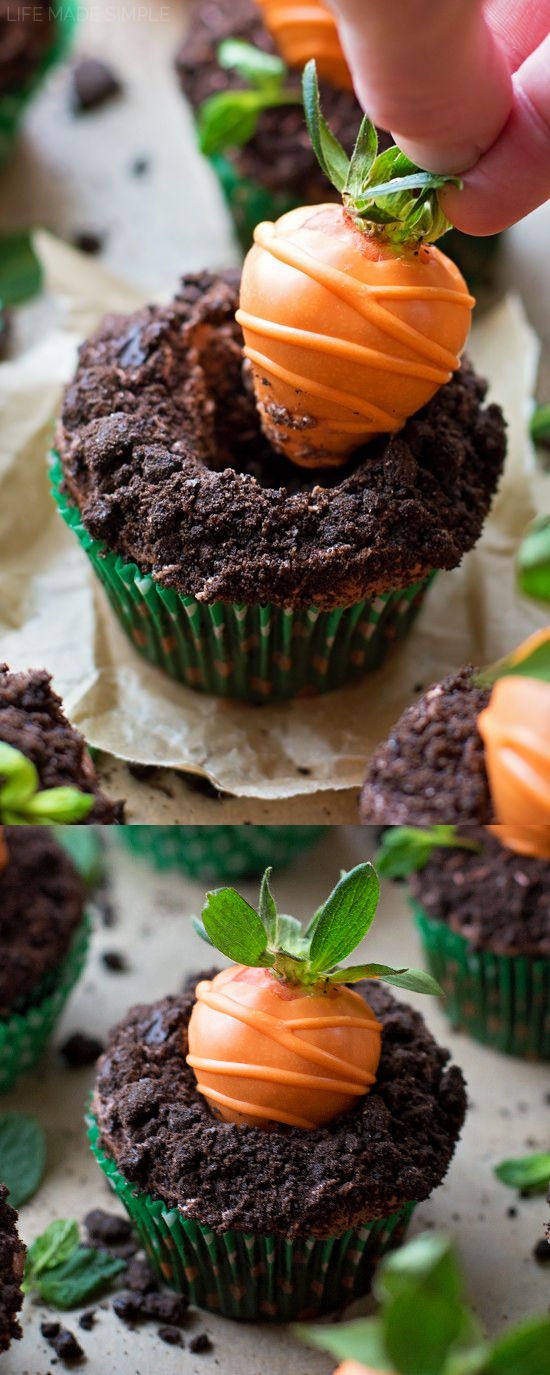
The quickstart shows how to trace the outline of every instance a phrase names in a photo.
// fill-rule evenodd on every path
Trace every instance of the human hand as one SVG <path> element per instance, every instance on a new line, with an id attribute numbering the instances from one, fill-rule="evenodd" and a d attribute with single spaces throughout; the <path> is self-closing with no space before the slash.
<path id="1" fill-rule="evenodd" d="M 397 144 L 424 169 L 461 173 L 464 188 L 447 188 L 440 193 L 445 214 L 460 230 L 482 236 L 500 231 L 518 220 L 550 197 L 550 0 L 404 0 L 328 0 L 337 20 L 358 96 L 374 123 L 391 130 Z"/>

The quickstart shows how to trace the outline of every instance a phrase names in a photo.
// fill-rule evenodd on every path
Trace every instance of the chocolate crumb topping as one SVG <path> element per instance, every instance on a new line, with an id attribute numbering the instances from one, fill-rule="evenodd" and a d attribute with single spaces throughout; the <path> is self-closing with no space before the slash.
<path id="1" fill-rule="evenodd" d="M 66 956 L 74 933 L 82 918 L 84 896 L 83 883 L 68 855 L 46 827 L 5 827 L 9 859 L 6 867 L 0 874 L 0 1017 L 8 1015 L 14 1006 L 31 997 L 36 984 L 45 975 L 55 970 Z"/>

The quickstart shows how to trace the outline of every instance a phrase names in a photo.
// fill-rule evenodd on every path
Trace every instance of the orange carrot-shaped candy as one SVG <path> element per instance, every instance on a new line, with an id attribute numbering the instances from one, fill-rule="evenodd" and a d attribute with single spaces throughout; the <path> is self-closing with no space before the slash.
<path id="1" fill-rule="evenodd" d="M 550 859 L 550 626 L 531 636 L 509 658 L 488 671 L 488 678 L 494 682 L 489 705 L 479 716 L 478 727 L 485 745 L 485 761 L 494 808 L 500 825 L 494 828 L 500 839 L 506 831 L 506 844 L 520 852 Z"/>
<path id="2" fill-rule="evenodd" d="M 456 371 L 469 332 L 473 299 L 458 268 L 432 244 L 448 227 L 437 200 L 437 189 L 450 179 L 420 171 L 395 146 L 377 157 L 376 131 L 367 119 L 363 122 L 351 162 L 325 123 L 320 109 L 315 64 L 309 63 L 304 73 L 304 102 L 309 130 L 320 164 L 342 195 L 343 203 L 304 207 L 256 227 L 254 244 L 244 263 L 238 320 L 244 330 L 245 356 L 250 360 L 261 424 L 273 447 L 301 467 L 341 466 L 355 449 L 378 434 L 396 432 Z"/>
<path id="3" fill-rule="evenodd" d="M 378 898 L 378 880 L 371 865 L 363 864 L 346 874 L 304 932 L 295 918 L 279 916 L 270 890 L 268 869 L 262 882 L 258 913 L 231 888 L 209 894 L 198 931 L 228 956 L 239 961 L 209 980 L 199 982 L 188 1030 L 188 1061 L 196 1076 L 198 1090 L 207 1098 L 214 1112 L 228 1122 L 268 1129 L 276 1123 L 311 1130 L 354 1108 L 375 1081 L 381 1050 L 381 1026 L 365 999 L 343 985 L 374 976 L 421 992 L 440 993 L 438 985 L 425 973 L 364 964 L 340 970 L 339 961 L 352 952 L 372 924 Z"/>
<path id="4" fill-rule="evenodd" d="M 335 19 L 328 7 L 320 0 L 302 0 L 301 4 L 292 0 L 257 0 L 266 24 L 274 39 L 279 52 L 290 67 L 303 68 L 309 59 L 315 59 L 320 76 L 338 88 L 352 89 L 353 85 L 347 62 L 342 49 Z"/>

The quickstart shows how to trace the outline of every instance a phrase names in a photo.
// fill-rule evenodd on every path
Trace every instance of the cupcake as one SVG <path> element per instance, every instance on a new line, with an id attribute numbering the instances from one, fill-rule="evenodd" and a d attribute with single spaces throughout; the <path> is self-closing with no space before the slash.
<path id="1" fill-rule="evenodd" d="M 378 227 L 369 220 L 368 184 L 380 172 L 377 158 L 371 167 L 355 223 L 352 201 L 284 217 L 276 225 L 260 224 L 240 285 L 236 274 L 187 276 L 171 305 L 149 307 L 129 316 L 111 316 L 81 349 L 76 377 L 66 392 L 52 477 L 60 511 L 85 549 L 131 642 L 144 657 L 190 687 L 259 703 L 334 689 L 380 665 L 388 647 L 408 633 L 435 570 L 455 568 L 479 537 L 504 461 L 504 425 L 499 408 L 483 405 L 485 386 L 461 357 L 473 303 L 458 269 L 432 245 L 416 240 L 437 237 L 442 222 L 433 187 L 399 199 L 396 222 Z M 314 280 L 298 266 L 314 260 Z M 341 311 L 334 307 L 334 291 L 342 293 Z M 401 301 L 399 318 L 391 312 L 396 297 Z"/>
<path id="2" fill-rule="evenodd" d="M 13 6 L 7 0 L 0 0 L 0 167 L 10 151 L 24 110 L 48 69 L 63 57 L 70 42 L 76 18 L 76 8 L 71 2 L 56 9 L 49 5 Z"/>
<path id="3" fill-rule="evenodd" d="M 94 766 L 82 736 L 70 724 L 64 714 L 61 700 L 52 689 L 50 675 L 44 670 L 30 670 L 26 672 L 11 672 L 6 664 L 0 664 L 0 819 L 21 824 L 45 821 L 68 823 L 112 825 L 121 823 L 124 818 L 124 803 L 110 801 L 101 790 Z M 6 805 L 10 815 L 4 815 L 6 790 L 1 781 L 10 757 L 10 784 Z M 16 765 L 23 784 L 18 795 L 14 780 Z"/>
<path id="4" fill-rule="evenodd" d="M 368 1291 L 373 1268 L 380 1256 L 401 1240 L 416 1202 L 427 1197 L 446 1175 L 465 1115 L 465 1089 L 461 1073 L 436 1044 L 417 1011 L 396 1000 L 379 979 L 430 994 L 440 990 L 424 973 L 365 964 L 342 970 L 339 965 L 366 932 L 374 916 L 379 885 L 371 865 L 361 865 L 343 878 L 305 931 L 294 918 L 278 916 L 267 873 L 262 881 L 258 913 L 231 888 L 209 893 L 199 930 L 237 964 L 190 979 L 187 992 L 133 1009 L 113 1031 L 99 1067 L 89 1132 L 95 1156 L 134 1222 L 153 1264 L 170 1286 L 187 1291 L 197 1304 L 235 1319 L 284 1321 L 331 1311 Z"/>
<path id="5" fill-rule="evenodd" d="M 262 872 L 269 858 L 279 869 L 290 863 L 312 845 L 327 828 L 320 826 L 205 825 L 191 826 L 133 826 L 125 826 L 120 832 L 120 839 L 127 848 L 159 870 L 179 869 L 191 878 L 207 881 L 255 875 Z"/>
<path id="6" fill-rule="evenodd" d="M 435 827 L 427 831 L 399 827 L 384 836 L 380 864 L 381 872 L 408 874 L 409 890 L 427 964 L 446 992 L 445 1008 L 454 1026 L 467 1031 L 473 1038 L 506 1053 L 534 1059 L 550 1060 L 550 825 L 541 839 L 542 827 L 535 827 L 529 855 L 514 848 L 508 827 Z"/>
<path id="7" fill-rule="evenodd" d="M 84 966 L 89 936 L 89 923 L 85 913 L 82 880 L 66 852 L 46 827 L 23 828 L 9 826 L 2 829 L 0 858 L 0 1093 L 9 1090 L 21 1075 L 29 1071 L 39 1058 L 59 1018 L 67 998 Z"/>
<path id="8" fill-rule="evenodd" d="M 17 1212 L 8 1202 L 9 1193 L 7 1187 L 0 1184 L 0 1354 L 8 1349 L 12 1341 L 21 1338 L 22 1332 L 17 1316 L 23 1305 L 22 1284 L 25 1261 L 25 1248 L 19 1239 L 17 1229 Z"/>
<path id="9" fill-rule="evenodd" d="M 371 759 L 361 793 L 359 806 L 361 823 L 407 824 L 426 825 L 437 822 L 483 824 L 498 823 L 507 830 L 517 850 L 537 854 L 541 846 L 550 860 L 547 838 L 550 826 L 550 627 L 532 635 L 505 660 L 484 671 L 467 667 L 430 688 L 417 702 L 407 709 Z"/>
<path id="10" fill-rule="evenodd" d="M 316 59 L 322 85 L 323 104 L 332 128 L 349 155 L 353 149 L 362 112 L 353 91 L 351 79 L 340 45 L 335 20 L 325 0 L 309 0 L 306 5 L 290 0 L 197 0 L 175 63 L 182 89 L 195 117 L 200 145 L 212 164 L 233 220 L 238 239 L 244 252 L 250 247 L 257 222 L 275 218 L 305 203 L 314 205 L 329 199 L 307 136 L 300 96 L 300 75 L 307 60 Z M 489 279 L 499 236 L 480 239 L 451 230 L 444 246 L 473 283 Z M 390 135 L 380 130 L 381 147 L 390 146 Z M 271 55 L 271 65 L 266 68 L 265 54 Z"/>

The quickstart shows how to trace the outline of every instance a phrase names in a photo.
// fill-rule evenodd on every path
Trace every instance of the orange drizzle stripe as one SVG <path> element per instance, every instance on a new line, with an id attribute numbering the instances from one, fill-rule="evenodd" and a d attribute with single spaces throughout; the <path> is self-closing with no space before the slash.
<path id="1" fill-rule="evenodd" d="M 302 272 L 342 300 L 363 318 L 376 325 L 381 331 L 413 348 L 420 355 L 452 372 L 457 369 L 459 362 L 458 357 L 398 318 L 379 304 L 376 298 L 384 295 L 383 288 L 375 288 L 317 260 L 309 253 L 272 234 L 273 223 L 266 221 L 258 225 L 254 232 L 254 241 L 279 261 Z M 449 288 L 412 287 L 412 297 L 419 300 L 428 299 L 449 299 Z M 462 306 L 467 306 L 467 299 L 462 292 L 451 290 L 450 299 Z"/>
<path id="2" fill-rule="evenodd" d="M 229 1076 L 247 1078 L 272 1083 L 278 1083 L 322 1090 L 323 1092 L 346 1093 L 363 1096 L 364 1092 L 364 1085 L 337 1079 L 331 1079 L 302 1072 L 287 1070 L 283 1067 L 254 1065 L 245 1063 L 221 1061 L 188 1054 L 185 1062 L 196 1071 L 215 1073 L 219 1077 Z M 370 1074 L 370 1084 L 375 1082 L 377 1076 Z"/>
<path id="3" fill-rule="evenodd" d="M 247 1117 L 251 1116 L 263 1119 L 268 1117 L 270 1121 L 277 1121 L 287 1125 L 311 1129 L 317 1128 L 318 1123 L 305 1119 L 272 1107 L 268 1110 L 230 1097 L 212 1088 L 207 1089 L 197 1084 L 198 1091 L 207 1098 Z"/>
<path id="4" fill-rule="evenodd" d="M 382 1031 L 382 1024 L 373 1018 L 372 1020 L 360 1017 L 347 1017 L 343 1016 L 322 1016 L 296 1019 L 292 1021 L 292 1030 L 313 1029 L 343 1026 L 347 1028 L 365 1028 L 376 1031 Z"/>
<path id="5" fill-rule="evenodd" d="M 295 327 L 264 319 L 239 308 L 235 317 L 238 324 L 262 336 L 331 355 L 387 372 L 430 380 L 440 385 L 450 380 L 450 372 L 419 362 L 413 362 L 386 354 L 379 350 L 333 336 L 314 333 Z"/>
<path id="6" fill-rule="evenodd" d="M 284 382 L 292 388 L 305 394 L 337 405 L 362 416 L 378 429 L 381 425 L 386 433 L 397 429 L 401 423 L 398 417 L 389 414 L 352 394 L 305 377 L 301 374 L 286 368 L 252 348 L 245 346 L 243 350 L 244 356 L 261 369 L 270 373 Z M 364 433 L 367 427 L 359 421 L 349 421 L 342 424 L 337 417 L 330 417 L 325 423 L 331 428 L 339 430 L 344 429 Z"/>
<path id="7" fill-rule="evenodd" d="M 214 1010 L 233 1017 L 290 1050 L 301 1058 L 321 1066 L 330 1071 L 342 1073 L 356 1078 L 357 1082 L 366 1084 L 370 1083 L 370 1072 L 358 1066 L 351 1066 L 340 1057 L 322 1049 L 294 1035 L 291 1024 L 287 1025 L 271 1015 L 258 1009 L 249 1008 L 226 995 L 214 992 L 198 984 L 196 992 L 197 1001 L 202 1002 Z"/>

